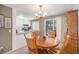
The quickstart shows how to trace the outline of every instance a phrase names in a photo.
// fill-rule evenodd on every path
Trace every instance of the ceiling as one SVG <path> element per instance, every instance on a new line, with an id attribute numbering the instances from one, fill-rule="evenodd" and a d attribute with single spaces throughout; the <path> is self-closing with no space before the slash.
<path id="1" fill-rule="evenodd" d="M 13 8 L 17 10 L 17 12 L 19 15 L 22 14 L 26 15 L 26 16 L 31 18 L 35 18 L 35 15 L 34 14 L 38 12 L 39 8 L 38 9 L 38 5 L 32 4 L 7 4 L 5 5 Z M 47 16 L 56 15 L 66 12 L 73 9 L 75 5 L 73 4 L 50 4 L 46 5 L 47 4 L 43 5 L 43 8 L 46 13 L 47 11 Z"/>

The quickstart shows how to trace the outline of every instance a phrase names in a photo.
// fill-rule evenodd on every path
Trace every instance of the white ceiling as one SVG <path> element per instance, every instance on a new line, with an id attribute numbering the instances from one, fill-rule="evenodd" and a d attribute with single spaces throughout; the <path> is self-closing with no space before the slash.
<path id="1" fill-rule="evenodd" d="M 48 16 L 53 15 L 55 15 L 63 13 L 73 9 L 75 5 L 73 4 L 49 4 L 47 5 L 43 5 L 44 11 L 46 11 Z M 22 13 L 26 15 L 28 17 L 35 18 L 35 15 L 34 15 L 37 11 L 38 13 L 38 8 L 39 10 L 38 5 L 30 4 L 5 4 L 8 6 L 16 9 L 18 13 L 18 14 L 22 14 Z"/>

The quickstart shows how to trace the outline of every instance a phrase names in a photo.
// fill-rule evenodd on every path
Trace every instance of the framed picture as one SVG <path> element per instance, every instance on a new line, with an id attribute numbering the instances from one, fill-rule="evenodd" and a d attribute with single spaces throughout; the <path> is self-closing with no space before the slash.
<path id="1" fill-rule="evenodd" d="M 5 17 L 5 28 L 11 28 L 11 18 L 7 17 Z"/>
<path id="2" fill-rule="evenodd" d="M 2 15 L 0 15 L 0 27 L 3 27 L 4 25 L 4 16 Z"/>

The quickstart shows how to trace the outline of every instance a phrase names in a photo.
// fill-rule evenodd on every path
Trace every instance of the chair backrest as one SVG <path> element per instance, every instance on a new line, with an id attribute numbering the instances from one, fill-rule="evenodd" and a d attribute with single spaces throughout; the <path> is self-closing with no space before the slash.
<path id="1" fill-rule="evenodd" d="M 47 35 L 48 33 L 48 37 L 55 37 L 56 36 L 56 32 L 51 30 L 48 30 L 48 31 Z"/>
<path id="2" fill-rule="evenodd" d="M 29 49 L 35 49 L 36 47 L 36 37 L 27 38 L 25 34 L 24 35 L 24 36 L 26 40 L 27 45 Z"/>
<path id="3" fill-rule="evenodd" d="M 33 31 L 31 34 L 32 39 L 33 38 L 37 38 L 39 36 L 38 31 Z"/>
<path id="4" fill-rule="evenodd" d="M 29 49 L 35 49 L 36 47 L 36 39 L 32 38 L 27 38 L 26 41 L 27 41 L 27 45 Z"/>
<path id="5" fill-rule="evenodd" d="M 67 34 L 64 38 L 64 40 L 62 44 L 63 44 L 61 50 L 60 54 L 61 53 L 72 53 L 68 50 L 71 50 L 71 42 L 69 34 L 68 36 Z"/>

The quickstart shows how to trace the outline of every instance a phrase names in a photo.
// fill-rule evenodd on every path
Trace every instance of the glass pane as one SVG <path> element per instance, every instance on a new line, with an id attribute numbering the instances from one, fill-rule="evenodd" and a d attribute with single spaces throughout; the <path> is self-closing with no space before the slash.
<path id="1" fill-rule="evenodd" d="M 49 20 L 47 21 L 46 22 L 46 34 L 48 30 L 56 30 L 56 20 Z"/>

